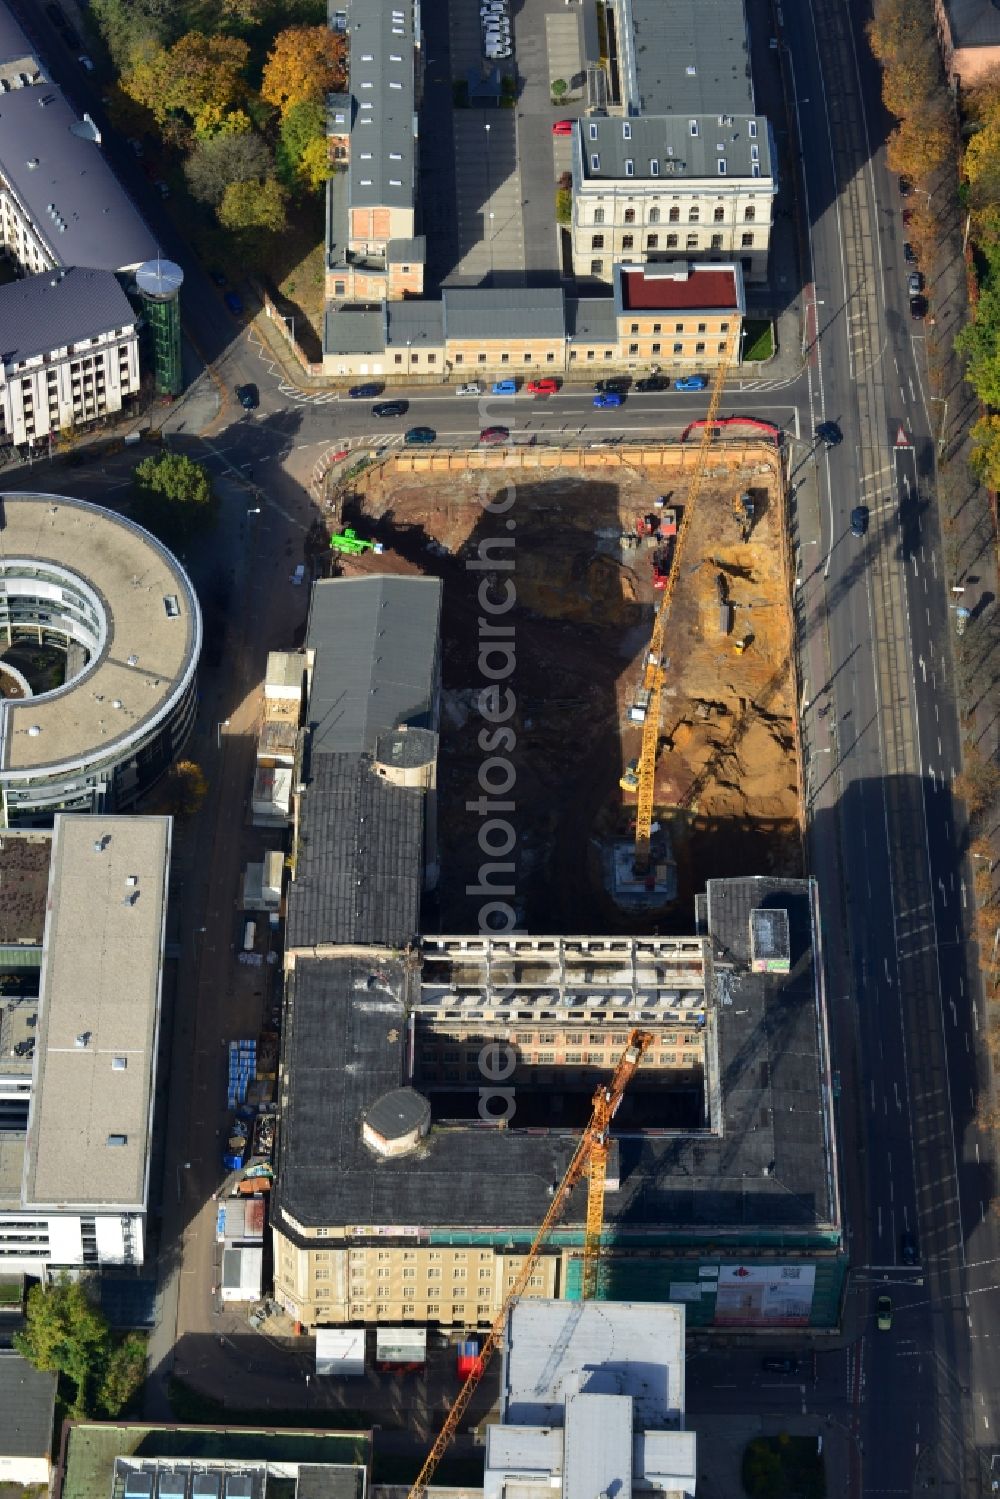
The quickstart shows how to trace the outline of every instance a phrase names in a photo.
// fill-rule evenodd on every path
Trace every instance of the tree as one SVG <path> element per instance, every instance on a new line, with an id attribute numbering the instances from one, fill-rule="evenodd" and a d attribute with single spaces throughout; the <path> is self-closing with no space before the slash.
<path id="1" fill-rule="evenodd" d="M 134 1332 L 126 1335 L 120 1344 L 112 1350 L 102 1377 L 97 1396 L 98 1406 L 107 1417 L 113 1418 L 130 1402 L 143 1384 L 146 1372 L 147 1352 L 145 1338 Z"/>
<path id="2" fill-rule="evenodd" d="M 972 449 L 969 461 L 973 471 L 990 489 L 997 490 L 1000 486 L 1000 415 L 986 415 L 979 419 L 971 429 Z"/>
<path id="3" fill-rule="evenodd" d="M 253 121 L 244 109 L 227 110 L 215 103 L 204 106 L 194 118 L 194 134 L 199 139 L 206 139 L 219 135 L 243 135 L 251 133 L 253 129 Z"/>
<path id="4" fill-rule="evenodd" d="M 1000 410 L 1000 283 L 1000 255 L 994 250 L 990 257 L 990 266 L 970 323 L 961 329 L 954 339 L 954 348 L 968 359 L 967 376 L 982 404 Z"/>
<path id="5" fill-rule="evenodd" d="M 277 158 L 278 169 L 282 180 L 291 188 L 299 181 L 306 181 L 312 187 L 317 171 L 322 171 L 321 183 L 329 174 L 325 111 L 322 104 L 315 100 L 304 100 L 288 108 L 281 122 Z"/>
<path id="6" fill-rule="evenodd" d="M 207 794 L 208 784 L 202 769 L 195 761 L 183 760 L 172 766 L 167 779 L 166 798 L 169 814 L 178 818 L 190 818 L 199 812 Z"/>
<path id="7" fill-rule="evenodd" d="M 95 23 L 120 74 L 126 69 L 135 50 L 149 43 L 165 43 L 171 31 L 173 5 L 172 0 L 92 0 L 87 11 Z"/>
<path id="8" fill-rule="evenodd" d="M 890 136 L 887 145 L 887 162 L 891 170 L 919 181 L 937 172 L 949 158 L 954 146 L 954 131 L 947 96 L 937 94 L 930 99 L 924 101 L 918 113 L 903 118 Z"/>
<path id="9" fill-rule="evenodd" d="M 148 109 L 161 126 L 170 116 L 178 113 L 193 121 L 210 105 L 224 111 L 238 102 L 245 90 L 242 74 L 249 56 L 249 47 L 243 39 L 222 35 L 208 36 L 192 30 L 167 49 L 154 42 L 133 50 L 129 67 L 122 75 L 121 86 L 125 93 Z"/>
<path id="10" fill-rule="evenodd" d="M 558 78 L 551 81 L 550 88 L 551 96 L 557 99 L 562 99 L 568 91 L 568 84 L 563 78 Z"/>
<path id="11" fill-rule="evenodd" d="M 270 173 L 272 164 L 270 151 L 261 136 L 250 133 L 220 133 L 204 139 L 199 139 L 184 163 L 184 171 L 192 197 L 216 207 L 221 203 L 228 187 L 235 183 L 262 179 Z"/>
<path id="12" fill-rule="evenodd" d="M 345 46 L 343 36 L 323 26 L 291 26 L 277 34 L 263 71 L 261 95 L 265 101 L 279 108 L 283 115 L 297 104 L 310 100 L 321 103 L 326 93 L 343 89 L 346 83 Z"/>
<path id="13" fill-rule="evenodd" d="M 74 1416 L 83 1417 L 93 1412 L 96 1390 L 100 1387 L 113 1347 L 110 1329 L 100 1312 L 89 1302 L 83 1287 L 64 1278 L 55 1284 L 33 1286 L 28 1295 L 25 1330 L 13 1336 L 16 1350 L 38 1369 L 58 1373 L 73 1385 L 71 1405 Z"/>
<path id="14" fill-rule="evenodd" d="M 233 230 L 262 230 L 274 233 L 282 231 L 286 225 L 287 189 L 275 178 L 269 177 L 261 180 L 257 179 L 231 183 L 226 189 L 218 211 L 219 222 L 226 228 Z"/>
<path id="15" fill-rule="evenodd" d="M 138 462 L 133 474 L 135 502 L 139 520 L 163 540 L 173 544 L 184 544 L 209 527 L 215 518 L 216 500 L 208 472 L 204 467 L 183 454 L 167 452 Z"/>

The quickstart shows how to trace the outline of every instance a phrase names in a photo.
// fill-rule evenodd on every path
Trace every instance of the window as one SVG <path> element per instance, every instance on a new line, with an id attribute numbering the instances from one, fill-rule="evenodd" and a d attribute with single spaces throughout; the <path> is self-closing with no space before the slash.
<path id="1" fill-rule="evenodd" d="M 724 333 L 728 333 L 730 326 L 729 321 L 724 321 L 720 323 L 720 332 Z"/>
<path id="2" fill-rule="evenodd" d="M 638 334 L 639 330 L 639 323 L 631 323 L 630 330 L 631 334 Z"/>
<path id="3" fill-rule="evenodd" d="M 603 225 L 605 222 L 605 211 L 603 207 L 599 207 L 594 209 L 593 221 L 594 225 Z"/>
<path id="4" fill-rule="evenodd" d="M 330 1269 L 316 1269 L 315 1274 L 315 1278 L 318 1280 L 326 1280 L 330 1278 Z"/>
<path id="5" fill-rule="evenodd" d="M 684 326 L 683 322 L 677 322 L 675 325 L 675 333 L 679 334 L 684 332 Z"/>
<path id="6" fill-rule="evenodd" d="M 480 364 L 485 364 L 487 361 L 487 357 L 485 353 L 480 353 L 477 357 L 477 362 Z"/>
<path id="7" fill-rule="evenodd" d="M 427 1309 L 428 1315 L 435 1315 L 440 1313 L 440 1303 L 432 1303 L 428 1302 Z"/>
<path id="8" fill-rule="evenodd" d="M 525 352 L 523 356 L 523 363 L 529 364 L 533 362 L 533 355 L 529 352 Z"/>
<path id="9" fill-rule="evenodd" d="M 751 147 L 751 161 L 755 162 L 759 161 L 759 148 L 755 143 Z"/>
<path id="10" fill-rule="evenodd" d="M 409 1267 L 404 1267 L 402 1273 L 403 1279 L 412 1280 L 416 1278 L 416 1272 L 415 1268 Z"/>
<path id="11" fill-rule="evenodd" d="M 753 246 L 754 242 L 754 237 L 752 232 L 744 232 L 741 237 L 741 244 L 743 248 L 749 248 Z"/>
<path id="12" fill-rule="evenodd" d="M 705 342 L 697 342 L 695 348 L 695 352 L 698 354 L 703 354 L 705 351 Z"/>
<path id="13" fill-rule="evenodd" d="M 718 223 L 724 221 L 724 209 L 723 205 L 717 205 L 714 210 L 714 222 Z"/>
<path id="14" fill-rule="evenodd" d="M 604 246 L 604 238 L 603 234 L 594 234 L 592 238 L 591 246 L 592 250 L 603 250 Z"/>
<path id="15" fill-rule="evenodd" d="M 329 1236 L 329 1229 L 325 1227 L 316 1228 L 316 1238 L 325 1238 Z"/>
<path id="16" fill-rule="evenodd" d="M 503 352 L 501 355 L 501 363 L 508 363 L 510 357 L 508 352 Z"/>
<path id="17" fill-rule="evenodd" d="M 466 1278 L 467 1272 L 465 1266 L 455 1266 L 453 1269 L 453 1279 L 462 1279 Z"/>
<path id="18" fill-rule="evenodd" d="M 634 159 L 625 159 L 625 175 L 630 178 L 634 176 Z"/>
<path id="19" fill-rule="evenodd" d="M 756 211 L 754 206 L 747 206 L 744 210 L 744 222 L 751 223 L 755 221 Z"/>
<path id="20" fill-rule="evenodd" d="M 546 355 L 546 362 L 551 363 L 555 361 L 555 356 L 553 352 L 549 351 Z"/>
<path id="21" fill-rule="evenodd" d="M 678 244 L 678 235 L 675 233 L 668 234 L 666 244 L 668 249 L 676 248 Z"/>
<path id="22" fill-rule="evenodd" d="M 692 119 L 688 121 L 689 133 L 692 138 L 697 138 L 699 133 L 698 123 L 697 120 Z"/>
<path id="23" fill-rule="evenodd" d="M 674 223 L 679 222 L 680 211 L 678 206 L 672 206 L 669 211 L 669 222 Z"/>
<path id="24" fill-rule="evenodd" d="M 599 171 L 600 167 L 600 159 L 599 154 L 595 153 L 591 155 L 591 169 L 595 172 Z"/>
<path id="25" fill-rule="evenodd" d="M 592 276 L 599 276 L 602 274 L 603 264 L 602 260 L 596 259 L 591 261 L 590 271 Z"/>
<path id="26" fill-rule="evenodd" d="M 589 126 L 589 138 L 596 141 L 598 137 L 598 127 L 595 122 L 591 122 Z"/>
<path id="27" fill-rule="evenodd" d="M 377 1269 L 377 1279 L 381 1280 L 390 1278 L 391 1272 L 389 1267 L 381 1267 Z"/>
<path id="28" fill-rule="evenodd" d="M 622 247 L 623 251 L 633 249 L 634 237 L 632 234 L 624 234 L 622 238 Z"/>
<path id="29" fill-rule="evenodd" d="M 334 288 L 334 295 L 342 297 L 346 294 L 346 282 L 341 280 L 339 281 L 335 281 Z"/>
<path id="30" fill-rule="evenodd" d="M 586 355 L 587 360 L 593 360 L 595 357 L 595 351 L 592 349 L 588 349 Z"/>
<path id="31" fill-rule="evenodd" d="M 652 326 L 652 334 L 659 334 L 662 330 L 662 325 L 658 322 L 654 322 Z"/>
<path id="32" fill-rule="evenodd" d="M 651 158 L 649 162 L 649 173 L 651 177 L 658 177 L 659 173 L 659 161 L 655 158 Z"/>
<path id="33" fill-rule="evenodd" d="M 697 326 L 697 331 L 700 335 L 707 331 L 707 326 L 705 322 L 700 322 Z"/>
<path id="34" fill-rule="evenodd" d="M 629 346 L 629 355 L 632 356 L 638 355 L 639 351 L 639 345 L 636 343 L 631 343 Z"/>
<path id="35" fill-rule="evenodd" d="M 462 364 L 464 361 L 464 355 L 461 353 L 457 353 L 455 356 L 455 364 Z"/>
<path id="36" fill-rule="evenodd" d="M 394 357 L 394 363 L 398 366 L 402 364 L 403 360 L 402 354 L 396 354 Z"/>
<path id="37" fill-rule="evenodd" d="M 659 224 L 661 216 L 659 207 L 654 206 L 649 210 L 648 217 L 648 223 L 651 225 Z"/>
<path id="38" fill-rule="evenodd" d="M 658 355 L 661 351 L 661 345 L 658 341 L 651 344 L 651 353 L 654 355 Z"/>
<path id="39" fill-rule="evenodd" d="M 686 247 L 689 249 L 696 249 L 698 246 L 698 235 L 693 233 L 686 236 Z"/>
<path id="40" fill-rule="evenodd" d="M 624 223 L 627 225 L 631 225 L 635 223 L 635 208 L 627 208 L 624 212 Z"/>
<path id="41" fill-rule="evenodd" d="M 721 340 L 718 345 L 718 351 L 720 354 L 725 352 L 727 348 L 727 340 Z"/>
<path id="42" fill-rule="evenodd" d="M 430 1266 L 427 1271 L 427 1279 L 441 1279 L 442 1275 L 442 1269 L 438 1266 Z"/>
<path id="43" fill-rule="evenodd" d="M 689 207 L 688 216 L 688 224 L 698 223 L 700 220 L 700 210 L 697 206 Z"/>
<path id="44" fill-rule="evenodd" d="M 753 178 L 759 178 L 761 174 L 760 171 L 760 166 L 759 162 L 751 162 L 751 174 Z"/>
<path id="45" fill-rule="evenodd" d="M 718 167 L 718 174 L 722 176 L 727 174 L 727 166 L 725 158 L 719 158 L 717 163 Z"/>
<path id="46" fill-rule="evenodd" d="M 646 250 L 655 250 L 658 246 L 658 235 L 654 233 L 647 236 L 646 245 Z"/>
<path id="47" fill-rule="evenodd" d="M 554 1045 L 556 1040 L 555 1032 L 539 1032 L 538 1037 L 538 1042 L 542 1045 Z"/>
<path id="48" fill-rule="evenodd" d="M 481 1267 L 479 1271 L 479 1280 L 488 1280 L 492 1278 L 492 1270 L 487 1267 Z"/>
<path id="49" fill-rule="evenodd" d="M 679 342 L 675 342 L 673 345 L 673 353 L 676 355 L 680 355 L 683 351 L 683 345 Z"/>
<path id="50" fill-rule="evenodd" d="M 567 1065 L 579 1065 L 581 1061 L 581 1053 L 577 1051 L 573 1052 L 567 1052 L 565 1055 L 565 1061 Z"/>
<path id="51" fill-rule="evenodd" d="M 629 122 L 625 121 L 622 128 L 622 136 L 624 140 L 631 140 L 631 126 Z"/>
<path id="52" fill-rule="evenodd" d="M 612 350 L 605 350 L 603 356 L 606 361 L 610 361 L 613 356 Z"/>
<path id="53" fill-rule="evenodd" d="M 753 119 L 748 120 L 748 133 L 751 138 L 756 138 L 757 134 L 757 122 Z"/>
<path id="54" fill-rule="evenodd" d="M 429 365 L 436 364 L 436 353 L 428 353 L 427 357 L 427 361 Z"/>

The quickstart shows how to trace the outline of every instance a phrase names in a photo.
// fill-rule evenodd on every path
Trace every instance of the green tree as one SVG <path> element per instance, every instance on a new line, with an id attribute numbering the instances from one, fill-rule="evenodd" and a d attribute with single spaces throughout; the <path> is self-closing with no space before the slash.
<path id="1" fill-rule="evenodd" d="M 327 148 L 325 108 L 319 100 L 303 100 L 288 109 L 281 121 L 276 159 L 281 180 L 291 189 L 303 180 L 312 185 L 317 144 L 319 145 L 324 181 L 327 174 Z"/>
<path id="2" fill-rule="evenodd" d="M 145 1339 L 137 1333 L 130 1333 L 111 1351 L 98 1389 L 97 1402 L 100 1409 L 109 1419 L 117 1416 L 122 1409 L 126 1407 L 142 1386 L 146 1373 L 147 1352 Z"/>
<path id="3" fill-rule="evenodd" d="M 551 81 L 550 88 L 551 96 L 558 100 L 563 98 L 568 91 L 568 84 L 563 78 L 558 78 Z"/>
<path id="4" fill-rule="evenodd" d="M 113 1340 L 106 1320 L 90 1302 L 81 1284 L 62 1279 L 54 1284 L 33 1286 L 28 1295 L 25 1330 L 14 1337 L 15 1347 L 35 1368 L 59 1373 L 72 1385 L 71 1405 L 74 1416 L 83 1417 L 92 1413 L 113 1348 Z"/>
<path id="5" fill-rule="evenodd" d="M 196 815 L 202 806 L 208 790 L 208 783 L 200 766 L 194 761 L 184 760 L 175 764 L 171 769 L 166 781 L 166 803 L 169 814 L 182 819 Z"/>
<path id="6" fill-rule="evenodd" d="M 88 13 L 95 23 L 119 72 L 126 71 L 135 50 L 147 44 L 166 44 L 172 30 L 173 0 L 91 0 Z"/>
<path id="7" fill-rule="evenodd" d="M 989 269 L 971 320 L 954 338 L 954 347 L 968 359 L 967 376 L 983 405 L 1000 410 L 1000 252 L 994 249 L 990 257 Z"/>
<path id="8" fill-rule="evenodd" d="M 322 101 L 326 93 L 343 88 L 346 83 L 346 60 L 344 37 L 324 25 L 311 27 L 303 26 L 289 27 L 277 34 L 263 71 L 261 97 L 285 114 L 294 106 L 307 100 Z"/>
<path id="9" fill-rule="evenodd" d="M 263 138 L 253 133 L 220 133 L 197 141 L 184 163 L 184 171 L 192 196 L 217 208 L 221 203 L 230 184 L 248 181 L 257 181 L 268 176 L 272 167 L 271 154 Z"/>
<path id="10" fill-rule="evenodd" d="M 121 89 L 148 110 L 161 125 L 172 115 L 180 114 L 193 122 L 210 105 L 224 111 L 238 103 L 245 91 L 242 73 L 249 56 L 248 44 L 241 39 L 223 35 L 207 36 L 199 32 L 188 32 L 167 49 L 153 41 L 133 49 L 128 67 L 121 77 Z"/>
<path id="11" fill-rule="evenodd" d="M 976 422 L 971 430 L 972 450 L 969 461 L 973 472 L 993 490 L 1000 488 L 1000 415 L 985 415 Z"/>
<path id="12" fill-rule="evenodd" d="M 183 454 L 167 452 L 145 459 L 137 464 L 133 474 L 136 517 L 163 540 L 172 545 L 183 545 L 207 529 L 215 519 L 216 501 L 210 477 L 205 467 Z"/>
<path id="13" fill-rule="evenodd" d="M 261 230 L 273 233 L 281 232 L 286 226 L 287 189 L 275 178 L 269 177 L 261 180 L 257 179 L 231 183 L 226 189 L 218 210 L 219 221 L 226 228 L 232 230 Z"/>

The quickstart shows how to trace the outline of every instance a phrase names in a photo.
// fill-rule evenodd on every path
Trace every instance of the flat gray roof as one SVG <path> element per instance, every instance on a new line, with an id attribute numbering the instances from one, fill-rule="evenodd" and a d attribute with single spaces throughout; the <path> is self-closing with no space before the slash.
<path id="1" fill-rule="evenodd" d="M 98 335 L 134 327 L 136 315 L 114 272 L 76 267 L 70 267 L 41 273 L 0 286 L 0 360 L 8 368 L 56 348 L 82 341 Z"/>
<path id="2" fill-rule="evenodd" d="M 754 109 L 747 25 L 743 0 L 672 0 L 668 6 L 661 0 L 618 0 L 622 23 L 619 29 L 619 54 L 622 70 L 622 89 L 631 110 L 644 114 L 752 113 Z"/>
<path id="3" fill-rule="evenodd" d="M 442 294 L 445 336 L 448 340 L 504 337 L 561 340 L 565 337 L 564 302 L 562 289 L 531 288 L 468 288 L 446 287 Z"/>
<path id="4" fill-rule="evenodd" d="M 571 339 L 584 342 L 617 339 L 616 304 L 613 296 L 576 299 L 566 298 L 566 332 Z"/>
<path id="5" fill-rule="evenodd" d="M 349 169 L 349 194 L 351 207 L 380 206 L 412 208 L 415 199 L 416 119 L 414 76 L 415 34 L 413 0 L 354 0 L 347 6 L 350 47 L 350 84 L 353 106 Z"/>
<path id="6" fill-rule="evenodd" d="M 25 1207 L 104 1206 L 138 1209 L 145 1207 L 160 1011 L 163 941 L 169 873 L 171 819 L 163 817 L 112 817 L 63 814 L 55 819 L 49 889 L 49 908 L 40 987 L 38 1035 L 25 1164 L 23 1199 Z"/>
<path id="7" fill-rule="evenodd" d="M 58 87 L 48 83 L 4 93 L 0 110 L 0 166 L 57 265 L 78 266 L 117 271 L 132 269 L 157 255 L 157 243 L 101 152 L 94 128 L 79 120 Z M 50 205 L 60 221 L 53 219 Z"/>
<path id="8" fill-rule="evenodd" d="M 327 753 L 372 753 L 381 734 L 402 724 L 435 730 L 438 646 L 442 585 L 439 579 L 385 574 L 361 578 L 323 580 L 313 586 L 306 636 L 306 648 L 315 653 L 309 690 L 308 720 L 311 757 Z"/>
<path id="9" fill-rule="evenodd" d="M 384 306 L 379 309 L 338 308 L 328 304 L 324 317 L 324 353 L 349 355 L 360 354 L 382 354 L 386 346 L 386 314 Z"/>
<path id="10" fill-rule="evenodd" d="M 574 162 L 586 181 L 624 180 L 631 175 L 638 183 L 656 180 L 664 192 L 669 192 L 671 179 L 718 178 L 720 193 L 730 180 L 750 179 L 771 177 L 770 129 L 766 117 L 755 115 L 722 115 L 697 113 L 688 116 L 655 114 L 625 119 L 592 117 L 577 124 Z M 725 172 L 719 170 L 720 161 L 725 163 Z"/>
<path id="11" fill-rule="evenodd" d="M 0 1352 L 0 1411 L 4 1412 L 0 1426 L 0 1459 L 50 1457 L 52 1447 L 57 1377 L 55 1373 L 37 1370 L 24 1358 L 14 1352 Z"/>
<path id="12" fill-rule="evenodd" d="M 443 306 L 440 300 L 405 300 L 387 304 L 388 328 L 388 345 L 397 347 L 408 345 L 441 347 L 444 340 Z"/>

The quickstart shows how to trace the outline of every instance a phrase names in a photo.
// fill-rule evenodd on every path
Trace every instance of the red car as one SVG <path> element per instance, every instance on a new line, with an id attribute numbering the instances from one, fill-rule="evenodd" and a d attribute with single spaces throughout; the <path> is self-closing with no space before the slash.
<path id="1" fill-rule="evenodd" d="M 556 136 L 567 136 L 572 135 L 575 121 L 569 119 L 555 121 L 552 126 L 552 134 Z"/>
<path id="2" fill-rule="evenodd" d="M 509 429 L 502 426 L 494 426 L 481 430 L 478 441 L 482 444 L 500 444 L 506 441 L 509 437 Z"/>
<path id="3" fill-rule="evenodd" d="M 533 395 L 546 396 L 557 393 L 559 389 L 559 383 L 556 379 L 547 377 L 529 381 L 526 386 L 526 392 Z"/>

